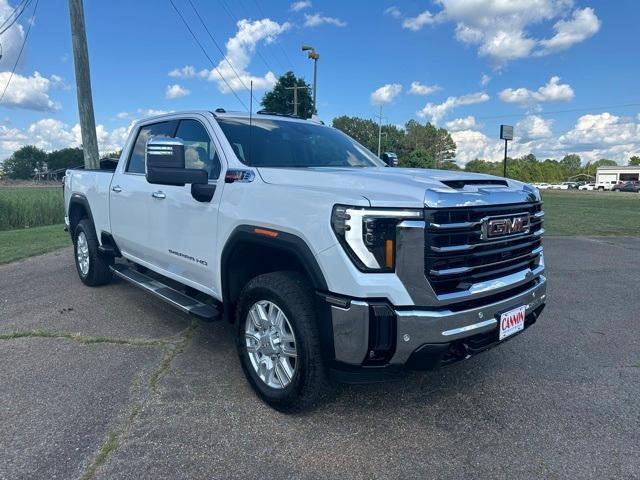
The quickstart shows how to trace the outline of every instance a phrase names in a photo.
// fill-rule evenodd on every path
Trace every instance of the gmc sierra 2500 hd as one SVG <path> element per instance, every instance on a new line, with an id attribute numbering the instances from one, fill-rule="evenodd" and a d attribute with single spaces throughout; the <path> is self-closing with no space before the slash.
<path id="1" fill-rule="evenodd" d="M 546 286 L 542 242 L 544 213 L 538 190 L 527 184 L 490 176 L 448 171 L 390 168 L 361 145 L 339 131 L 314 121 L 260 112 L 252 117 L 220 110 L 165 114 L 136 123 L 114 171 L 68 170 L 65 180 L 65 221 L 73 240 L 77 273 L 88 286 L 105 285 L 114 274 L 203 320 L 225 318 L 236 324 L 237 347 L 244 372 L 258 396 L 281 411 L 301 410 L 315 403 L 329 386 L 329 381 L 366 382 L 393 378 L 408 370 L 429 369 L 459 361 L 494 346 L 532 325 L 544 307 Z"/>

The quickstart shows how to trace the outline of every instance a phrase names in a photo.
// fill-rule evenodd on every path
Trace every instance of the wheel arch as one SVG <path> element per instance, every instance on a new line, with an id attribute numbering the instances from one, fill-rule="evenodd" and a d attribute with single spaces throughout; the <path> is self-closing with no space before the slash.
<path id="1" fill-rule="evenodd" d="M 232 321 L 236 302 L 242 289 L 250 279 L 261 274 L 284 270 L 298 271 L 306 276 L 315 290 L 327 291 L 327 283 L 315 257 L 306 242 L 298 236 L 289 233 L 252 225 L 242 225 L 235 228 L 226 243 L 221 256 L 221 286 L 226 319 Z M 269 236 L 257 232 L 262 232 L 272 232 Z"/>
<path id="2" fill-rule="evenodd" d="M 69 226 L 69 232 L 72 238 L 77 224 L 84 218 L 90 219 L 95 229 L 95 224 L 89 203 L 87 199 L 84 195 L 77 193 L 73 193 L 70 198 L 68 210 Z"/>

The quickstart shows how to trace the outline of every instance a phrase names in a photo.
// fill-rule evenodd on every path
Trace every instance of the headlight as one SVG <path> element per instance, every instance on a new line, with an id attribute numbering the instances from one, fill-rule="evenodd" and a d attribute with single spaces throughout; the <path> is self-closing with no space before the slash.
<path id="1" fill-rule="evenodd" d="M 419 219 L 423 217 L 423 211 L 416 210 L 379 209 L 336 205 L 333 210 L 331 223 L 334 231 L 343 247 L 354 263 L 360 270 L 370 272 L 393 272 L 395 268 L 396 226 L 404 219 Z"/>

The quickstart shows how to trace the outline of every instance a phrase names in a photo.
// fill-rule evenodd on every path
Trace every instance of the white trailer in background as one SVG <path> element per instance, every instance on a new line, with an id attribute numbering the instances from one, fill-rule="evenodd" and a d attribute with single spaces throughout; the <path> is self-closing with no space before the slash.
<path id="1" fill-rule="evenodd" d="M 636 181 L 640 180 L 640 166 L 605 166 L 597 168 L 596 179 L 596 190 L 611 190 L 613 186 L 620 182 L 632 181 Z"/>

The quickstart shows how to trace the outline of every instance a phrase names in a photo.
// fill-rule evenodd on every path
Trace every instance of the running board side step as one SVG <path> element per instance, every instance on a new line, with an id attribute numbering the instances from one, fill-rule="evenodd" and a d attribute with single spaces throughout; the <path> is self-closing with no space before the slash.
<path id="1" fill-rule="evenodd" d="M 179 291 L 161 282 L 135 270 L 123 264 L 115 264 L 109 267 L 114 274 L 128 282 L 152 294 L 188 314 L 190 314 L 204 321 L 210 322 L 221 319 L 219 310 L 213 305 L 206 304 Z"/>

